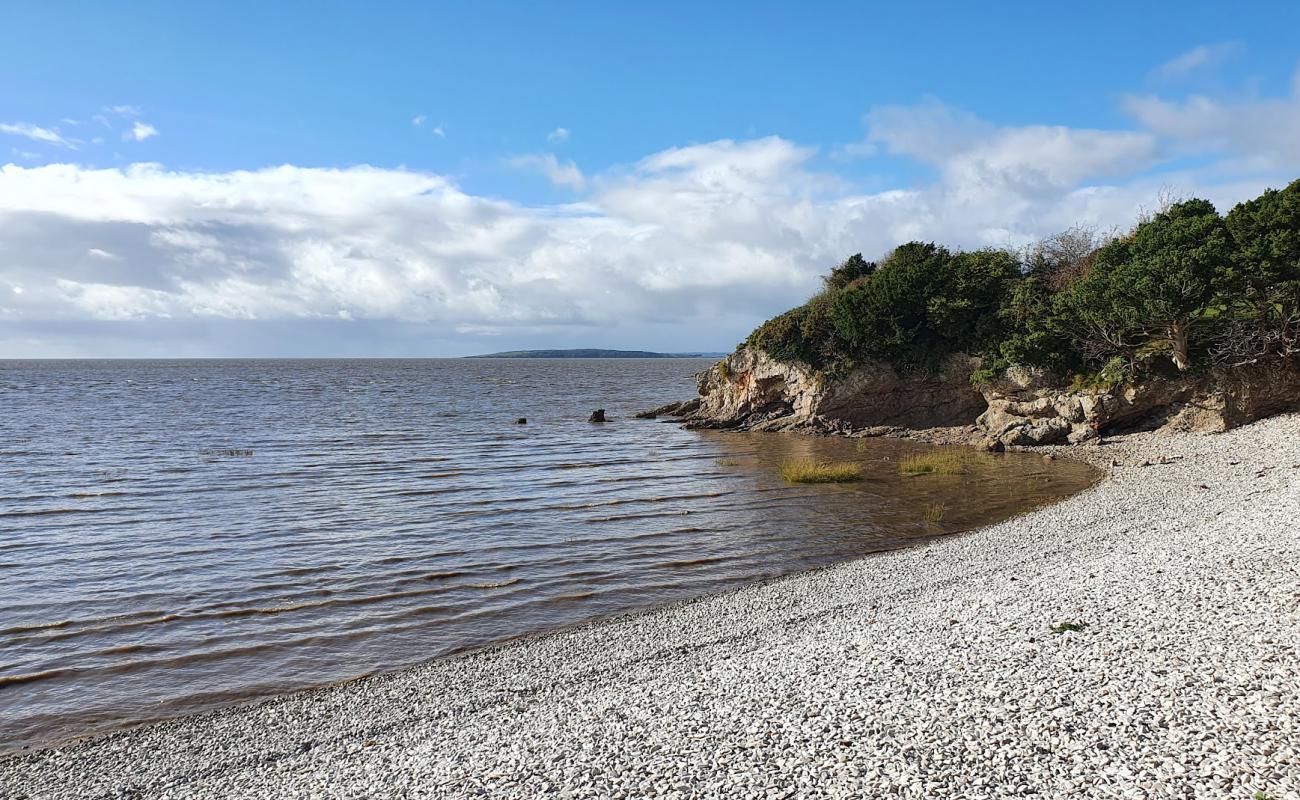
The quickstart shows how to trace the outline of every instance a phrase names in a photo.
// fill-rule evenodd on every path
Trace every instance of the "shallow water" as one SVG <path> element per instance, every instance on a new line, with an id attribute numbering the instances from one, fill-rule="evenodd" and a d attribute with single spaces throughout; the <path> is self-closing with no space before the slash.
<path id="1" fill-rule="evenodd" d="M 693 394 L 692 377 L 708 360 L 448 360 L 0 362 L 0 749 L 14 749 L 407 665 L 456 650 L 689 597 L 977 527 L 1074 493 L 1095 479 L 1086 466 L 1019 453 L 986 458 L 964 476 L 901 477 L 896 461 L 926 447 L 892 440 L 825 439 L 799 435 L 690 432 L 671 424 L 630 419 L 633 412 Z M 779 463 L 793 457 L 852 459 L 865 465 L 865 480 L 853 484 L 791 487 L 779 478 Z M 612 421 L 602 426 L 585 422 L 595 407 L 605 407 Z"/>

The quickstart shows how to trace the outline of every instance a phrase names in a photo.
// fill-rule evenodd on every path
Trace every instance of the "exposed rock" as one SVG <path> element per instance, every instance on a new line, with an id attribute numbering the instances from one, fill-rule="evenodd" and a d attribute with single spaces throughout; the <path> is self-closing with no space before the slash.
<path id="1" fill-rule="evenodd" d="M 979 360 L 963 356 L 951 357 L 937 374 L 902 375 L 886 364 L 866 365 L 832 381 L 803 367 L 777 362 L 758 349 L 742 348 L 699 376 L 700 405 L 687 422 L 690 427 L 762 430 L 804 429 L 825 433 L 851 433 L 865 429 L 920 428 L 967 425 L 986 407 L 983 396 L 969 385 L 969 375 Z"/>
<path id="2" fill-rule="evenodd" d="M 968 356 L 951 356 L 936 374 L 902 374 L 885 364 L 868 364 L 833 380 L 800 366 L 780 363 L 758 349 L 742 348 L 697 376 L 700 397 L 687 403 L 670 404 L 638 416 L 671 415 L 685 419 L 688 427 L 769 431 L 798 430 L 826 435 L 905 436 L 938 442 L 972 444 L 996 452 L 1006 447 L 1092 443 L 1100 445 L 1102 433 L 1125 430 L 1223 431 L 1281 411 L 1300 409 L 1300 361 L 1247 365 L 1193 377 L 1154 377 L 1110 388 L 1063 388 L 1063 380 L 1037 369 L 1013 367 L 993 383 L 976 391 L 968 381 L 979 360 Z"/>
<path id="3" fill-rule="evenodd" d="M 700 407 L 701 402 L 700 398 L 694 398 L 690 400 L 669 403 L 654 409 L 638 413 L 633 416 L 638 419 L 655 419 L 661 416 L 667 416 L 682 417 L 696 412 Z"/>
<path id="4" fill-rule="evenodd" d="M 990 438 L 1008 445 L 1078 444 L 1098 439 L 1105 431 L 1142 428 L 1169 431 L 1224 431 L 1277 412 L 1300 408 L 1300 366 L 1293 362 L 1248 365 L 1191 378 L 1149 378 L 1142 381 L 1103 389 L 1063 389 L 1051 375 L 1023 369 L 1009 369 L 1002 379 L 983 389 L 988 408 L 976 422 Z"/>
<path id="5" fill-rule="evenodd" d="M 596 409 L 591 414 L 588 421 L 594 423 L 602 423 L 607 422 L 604 409 Z"/>

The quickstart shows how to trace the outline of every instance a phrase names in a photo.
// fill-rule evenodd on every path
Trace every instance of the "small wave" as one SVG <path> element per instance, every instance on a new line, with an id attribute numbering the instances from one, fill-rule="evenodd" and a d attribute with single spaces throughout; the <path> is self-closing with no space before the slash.
<path id="1" fill-rule="evenodd" d="M 0 518 L 21 518 L 28 517 L 98 513 L 98 509 L 82 508 L 54 508 L 52 509 L 41 509 L 0 512 Z"/>
<path id="2" fill-rule="evenodd" d="M 681 560 L 660 562 L 652 565 L 653 568 L 663 568 L 668 569 L 691 568 L 726 562 L 732 559 L 725 557 L 711 557 L 709 558 L 685 559 Z"/>

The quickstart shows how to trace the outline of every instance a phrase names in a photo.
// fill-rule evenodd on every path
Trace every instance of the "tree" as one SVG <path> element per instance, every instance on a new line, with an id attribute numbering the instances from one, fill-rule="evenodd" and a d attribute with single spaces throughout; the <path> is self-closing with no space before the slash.
<path id="1" fill-rule="evenodd" d="M 1237 205 L 1227 216 L 1226 224 L 1233 237 L 1236 249 L 1233 272 L 1226 282 L 1225 291 L 1242 300 L 1247 323 L 1236 331 L 1231 345 L 1239 357 L 1275 354 L 1288 356 L 1300 351 L 1300 179 L 1280 191 L 1270 189 L 1257 198 Z"/>
<path id="2" fill-rule="evenodd" d="M 1098 249 L 1114 237 L 1100 234 L 1094 226 L 1076 225 L 1066 230 L 1043 239 L 1026 248 L 1024 258 L 1027 274 L 1038 279 L 1045 288 L 1053 292 L 1060 291 L 1087 274 Z"/>
<path id="3" fill-rule="evenodd" d="M 1232 267 L 1233 245 L 1227 227 L 1211 203 L 1204 200 L 1191 200 L 1175 204 L 1140 224 L 1130 235 L 1098 249 L 1089 273 L 1058 296 L 1056 306 L 1064 330 L 1089 358 L 1117 355 L 1136 356 L 1138 351 L 1165 350 L 1180 371 L 1190 368 L 1196 326 L 1215 317 L 1217 289 Z"/>
<path id="4" fill-rule="evenodd" d="M 831 314 L 836 332 L 857 357 L 880 359 L 902 367 L 932 366 L 940 354 L 938 337 L 927 327 L 929 299 L 935 294 L 943 270 L 952 258 L 949 251 L 932 243 L 911 242 L 897 248 L 869 278 L 856 282 L 833 297 Z"/>
<path id="5" fill-rule="evenodd" d="M 978 353 L 995 344 L 1002 328 L 996 313 L 1019 270 L 1015 256 L 1002 250 L 984 250 L 954 254 L 931 243 L 910 242 L 896 249 L 870 276 L 854 282 L 833 297 L 831 315 L 838 336 L 857 356 L 882 360 L 904 368 L 934 368 L 946 354 L 957 352 Z"/>
<path id="6" fill-rule="evenodd" d="M 851 256 L 839 265 L 833 268 L 829 274 L 823 278 L 824 287 L 828 291 L 835 291 L 844 288 L 854 281 L 868 276 L 876 270 L 877 266 L 875 262 L 865 261 L 860 253 Z"/>

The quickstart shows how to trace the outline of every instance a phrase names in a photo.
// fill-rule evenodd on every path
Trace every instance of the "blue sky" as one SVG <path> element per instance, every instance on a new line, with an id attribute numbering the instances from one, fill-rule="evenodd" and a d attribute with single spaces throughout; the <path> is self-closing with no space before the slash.
<path id="1" fill-rule="evenodd" d="M 1299 4 L 1263 3 L 1228 10 L 1221 4 L 1005 4 L 609 3 L 5 3 L 0 38 L 0 212 L 0 355 L 448 355 L 525 346 L 619 346 L 662 349 L 729 349 L 758 321 L 805 298 L 820 272 L 852 251 L 872 256 L 911 237 L 961 246 L 1014 245 L 1079 222 L 1123 226 L 1162 190 L 1207 196 L 1222 207 L 1300 175 Z"/>

